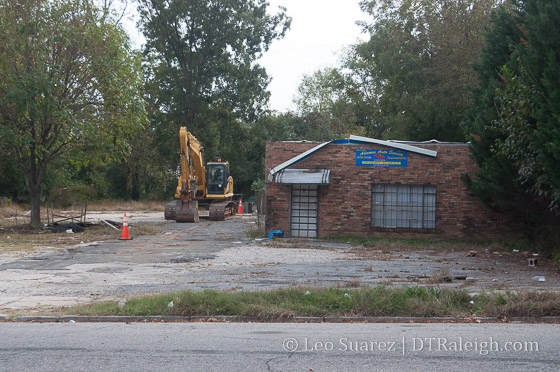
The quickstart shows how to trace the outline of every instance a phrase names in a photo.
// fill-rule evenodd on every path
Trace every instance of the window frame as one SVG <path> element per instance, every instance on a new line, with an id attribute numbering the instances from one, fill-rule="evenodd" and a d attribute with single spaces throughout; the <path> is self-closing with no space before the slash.
<path id="1" fill-rule="evenodd" d="M 422 231 L 433 230 L 437 229 L 437 185 L 427 184 L 376 183 L 371 187 L 371 212 L 370 216 L 371 220 L 370 226 L 374 229 L 388 229 L 392 230 L 401 229 L 409 231 L 412 230 L 418 230 Z"/>

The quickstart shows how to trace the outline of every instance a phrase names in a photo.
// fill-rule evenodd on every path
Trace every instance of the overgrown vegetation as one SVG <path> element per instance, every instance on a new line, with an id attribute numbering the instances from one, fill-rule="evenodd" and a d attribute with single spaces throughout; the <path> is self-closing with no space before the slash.
<path id="1" fill-rule="evenodd" d="M 328 241 L 333 241 L 353 244 L 380 249 L 390 248 L 393 251 L 401 249 L 409 250 L 414 249 L 429 249 L 433 248 L 439 251 L 460 250 L 467 251 L 473 249 L 479 249 L 493 251 L 510 251 L 514 249 L 533 252 L 539 249 L 530 241 L 521 239 L 499 240 L 490 240 L 486 239 L 482 240 L 447 239 L 431 238 L 403 238 L 381 237 L 340 236 L 324 238 Z"/>
<path id="2" fill-rule="evenodd" d="M 123 306 L 113 301 L 75 307 L 67 310 L 66 314 L 79 315 L 120 315 L 137 316 L 160 315 L 191 316 L 213 316 L 217 315 L 238 316 L 248 316 L 260 320 L 279 320 L 302 316 L 324 317 L 329 316 L 367 316 L 464 317 L 472 315 L 498 317 L 526 317 L 560 316 L 560 294 L 549 292 L 488 292 L 476 295 L 470 295 L 465 291 L 432 287 L 419 287 L 393 288 L 382 286 L 368 288 L 352 289 L 330 288 L 299 288 L 281 289 L 265 292 L 225 292 L 206 290 L 201 292 L 189 291 L 153 296 L 129 299 Z"/>
<path id="3" fill-rule="evenodd" d="M 257 225 L 250 227 L 250 228 L 246 233 L 247 237 L 254 239 L 261 238 L 265 237 L 266 235 L 264 228 L 264 224 L 260 225 L 260 227 L 257 223 Z"/>
<path id="4" fill-rule="evenodd" d="M 474 179 L 466 179 L 472 191 L 491 207 L 523 216 L 525 222 L 526 236 L 551 254 L 558 251 L 560 218 L 560 173 L 557 165 L 560 158 L 560 126 L 558 111 L 560 104 L 559 76 L 560 56 L 556 51 L 560 48 L 560 38 L 557 33 L 560 22 L 560 0 L 515 0 L 495 10 L 492 15 L 491 24 L 485 35 L 485 46 L 475 67 L 479 83 L 472 88 L 472 108 L 464 120 L 464 127 L 472 141 L 471 150 L 480 170 Z"/>
<path id="5" fill-rule="evenodd" d="M 159 201 L 142 201 L 120 200 L 112 200 L 107 199 L 103 200 L 97 200 L 88 202 L 86 206 L 86 211 L 105 212 L 162 212 L 167 202 Z M 23 203 L 15 203 L 10 200 L 0 205 L 0 227 L 7 228 L 19 226 L 29 223 L 30 213 L 30 205 Z M 63 214 L 66 216 L 79 216 L 84 206 L 83 203 L 64 203 L 60 204 L 54 203 L 46 203 L 49 207 L 54 206 L 54 214 Z M 47 206 L 41 208 L 42 223 L 47 223 Z"/>
<path id="6" fill-rule="evenodd" d="M 121 230 L 116 230 L 104 225 L 96 225 L 87 227 L 83 232 L 70 234 L 65 232 L 59 233 L 54 233 L 47 229 L 36 229 L 32 228 L 28 225 L 17 225 L 0 228 L 0 253 L 20 251 L 30 251 L 39 248 L 55 247 L 60 248 L 77 245 L 82 243 L 86 244 L 96 242 L 121 239 L 122 234 Z M 153 235 L 160 232 L 160 228 L 156 226 L 143 224 L 130 226 L 130 236 Z"/>

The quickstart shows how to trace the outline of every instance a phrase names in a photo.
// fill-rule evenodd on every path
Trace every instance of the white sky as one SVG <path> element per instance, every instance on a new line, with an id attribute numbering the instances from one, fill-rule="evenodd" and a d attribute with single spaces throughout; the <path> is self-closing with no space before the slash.
<path id="1" fill-rule="evenodd" d="M 365 36 L 355 22 L 359 20 L 366 20 L 367 16 L 361 12 L 358 5 L 359 0 L 270 0 L 269 14 L 277 13 L 278 6 L 286 6 L 288 15 L 292 17 L 291 28 L 283 39 L 274 41 L 259 63 L 265 67 L 272 80 L 268 87 L 271 92 L 270 105 L 271 109 L 281 112 L 293 109 L 292 100 L 295 94 L 299 83 L 305 74 L 310 74 L 319 69 L 337 66 L 339 58 L 343 48 L 360 40 L 367 40 Z M 123 19 L 124 23 L 136 47 L 140 47 L 143 38 L 135 28 L 135 21 Z M 130 8 L 136 5 L 129 5 L 129 15 L 136 14 Z"/>
<path id="2" fill-rule="evenodd" d="M 355 22 L 359 20 L 366 20 L 367 16 L 359 10 L 358 0 L 269 0 L 270 6 L 270 13 L 275 13 L 279 5 L 286 7 L 288 15 L 292 17 L 291 29 L 287 32 L 285 38 L 273 42 L 269 50 L 259 62 L 267 71 L 272 78 L 269 88 L 271 92 L 270 105 L 272 109 L 282 112 L 292 108 L 292 100 L 295 94 L 299 83 L 305 74 L 310 74 L 319 69 L 337 66 L 339 58 L 343 48 L 360 40 L 366 40 L 365 36 Z"/>

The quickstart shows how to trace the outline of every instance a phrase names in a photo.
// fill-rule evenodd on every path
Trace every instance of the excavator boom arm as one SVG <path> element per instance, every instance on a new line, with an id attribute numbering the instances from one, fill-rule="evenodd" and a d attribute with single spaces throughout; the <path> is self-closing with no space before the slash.
<path id="1" fill-rule="evenodd" d="M 205 178 L 204 175 L 205 169 L 203 161 L 203 148 L 199 141 L 189 132 L 187 131 L 186 127 L 180 127 L 180 149 L 181 155 L 180 176 L 175 197 L 183 199 L 185 201 L 194 199 L 201 196 L 205 198 L 206 190 Z"/>

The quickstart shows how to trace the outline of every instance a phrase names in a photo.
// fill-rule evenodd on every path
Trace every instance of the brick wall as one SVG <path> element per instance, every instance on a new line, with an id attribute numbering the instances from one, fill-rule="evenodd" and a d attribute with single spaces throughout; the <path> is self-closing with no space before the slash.
<path id="1" fill-rule="evenodd" d="M 430 235 L 457 238 L 469 238 L 492 237 L 521 232 L 517 222 L 510 216 L 499 214 L 489 209 L 472 196 L 468 195 L 467 189 L 461 178 L 462 173 L 474 176 L 477 167 L 469 155 L 468 144 L 424 144 L 416 146 L 437 151 L 437 157 L 433 158 L 408 152 L 407 167 L 359 167 L 355 165 L 355 153 L 357 149 L 389 149 L 385 146 L 370 144 L 329 144 L 306 159 L 289 167 L 295 169 L 331 169 L 330 184 L 325 186 L 319 186 L 318 227 L 318 236 L 361 235 L 405 236 L 409 237 Z M 371 227 L 371 213 L 372 187 L 373 183 L 428 184 L 436 186 L 436 229 L 384 229 Z M 290 228 L 290 186 L 266 181 L 266 229 L 283 229 L 288 236 Z M 266 175 L 274 167 L 318 145 L 313 142 L 268 142 L 266 148 Z"/>

